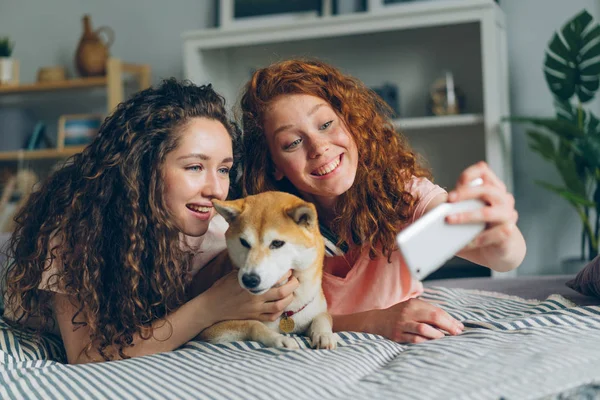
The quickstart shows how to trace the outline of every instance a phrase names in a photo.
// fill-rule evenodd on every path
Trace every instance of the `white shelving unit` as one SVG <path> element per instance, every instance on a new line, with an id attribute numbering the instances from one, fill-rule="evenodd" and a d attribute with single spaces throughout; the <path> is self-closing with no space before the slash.
<path id="1" fill-rule="evenodd" d="M 479 125 L 484 123 L 484 117 L 480 114 L 460 114 L 460 115 L 429 117 L 401 118 L 394 121 L 394 125 L 401 131 L 409 131 L 421 129 L 446 128 L 450 128 L 462 126 Z"/>
<path id="2" fill-rule="evenodd" d="M 408 138 L 414 149 L 423 155 L 432 169 L 437 183 L 451 189 L 463 168 L 480 160 L 485 160 L 508 187 L 512 189 L 512 168 L 510 130 L 507 124 L 500 125 L 501 118 L 509 114 L 508 93 L 508 72 L 504 15 L 494 0 L 431 0 L 379 8 L 372 12 L 323 17 L 291 24 L 272 24 L 265 26 L 236 28 L 234 24 L 227 27 L 186 32 L 182 35 L 185 77 L 198 84 L 212 83 L 217 91 L 223 94 L 230 105 L 236 104 L 243 87 L 254 70 L 280 60 L 295 57 L 315 57 L 329 62 L 373 87 L 391 83 L 399 88 L 400 118 L 394 123 Z M 429 86 L 446 72 L 452 70 L 455 84 L 466 94 L 466 113 L 456 116 L 434 117 L 425 115 Z"/>

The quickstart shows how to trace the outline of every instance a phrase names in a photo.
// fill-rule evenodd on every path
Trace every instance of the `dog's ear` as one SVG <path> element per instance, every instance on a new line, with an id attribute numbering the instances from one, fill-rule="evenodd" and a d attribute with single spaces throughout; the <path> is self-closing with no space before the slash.
<path id="1" fill-rule="evenodd" d="M 213 199 L 212 203 L 218 213 L 224 217 L 226 221 L 230 224 L 240 215 L 243 210 L 245 200 L 241 199 L 230 201 L 224 201 Z"/>
<path id="2" fill-rule="evenodd" d="M 312 226 L 317 223 L 317 215 L 316 210 L 313 204 L 309 203 L 302 203 L 288 210 L 287 213 L 298 225 L 304 226 L 308 228 Z"/>

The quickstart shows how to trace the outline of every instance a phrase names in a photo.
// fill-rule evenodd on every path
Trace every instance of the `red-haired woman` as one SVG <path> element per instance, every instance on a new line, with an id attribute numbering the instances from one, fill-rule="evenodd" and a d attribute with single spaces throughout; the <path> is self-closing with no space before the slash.
<path id="1" fill-rule="evenodd" d="M 439 308 L 416 298 L 422 291 L 422 284 L 412 278 L 394 243 L 396 233 L 442 202 L 478 198 L 488 204 L 482 210 L 455 216 L 448 220 L 452 223 L 484 221 L 487 227 L 470 245 L 458 252 L 458 256 L 497 271 L 513 270 L 522 262 L 526 249 L 522 234 L 516 226 L 517 216 L 512 195 L 485 163 L 481 162 L 462 171 L 454 190 L 450 194 L 430 181 L 430 174 L 419 165 L 416 154 L 411 150 L 403 137 L 394 130 L 385 103 L 361 82 L 320 61 L 312 60 L 288 60 L 257 70 L 245 87 L 241 103 L 245 160 L 242 182 L 244 194 L 254 194 L 268 190 L 288 191 L 314 203 L 318 210 L 322 232 L 329 242 L 324 271 L 323 285 L 336 331 L 349 330 L 376 333 L 396 341 L 416 343 L 444 336 L 440 329 L 456 335 L 462 331 L 463 325 Z M 476 178 L 483 178 L 484 185 L 474 188 L 467 184 Z"/>

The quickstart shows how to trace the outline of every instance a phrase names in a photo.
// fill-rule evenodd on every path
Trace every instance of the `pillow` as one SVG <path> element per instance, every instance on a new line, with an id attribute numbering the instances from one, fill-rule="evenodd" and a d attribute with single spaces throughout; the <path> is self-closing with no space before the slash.
<path id="1" fill-rule="evenodd" d="M 584 295 L 600 297 L 600 255 L 598 255 L 579 272 L 574 279 L 567 281 L 566 285 L 576 291 Z"/>

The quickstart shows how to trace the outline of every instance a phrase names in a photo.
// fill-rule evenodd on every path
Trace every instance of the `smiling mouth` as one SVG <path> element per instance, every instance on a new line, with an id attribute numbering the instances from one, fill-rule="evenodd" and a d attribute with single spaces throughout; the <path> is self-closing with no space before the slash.
<path id="1" fill-rule="evenodd" d="M 341 162 L 342 155 L 340 154 L 339 156 L 327 164 L 317 169 L 311 173 L 312 175 L 319 176 L 325 176 L 331 173 L 337 169 Z"/>
<path id="2" fill-rule="evenodd" d="M 211 211 L 212 207 L 204 206 L 199 206 L 191 204 L 187 204 L 186 207 L 192 211 L 198 213 L 208 213 Z"/>

